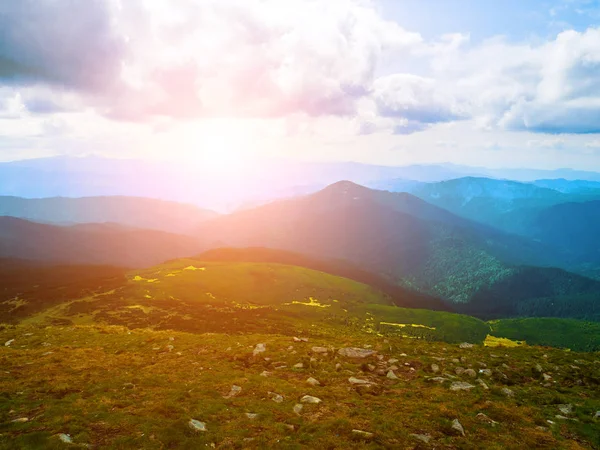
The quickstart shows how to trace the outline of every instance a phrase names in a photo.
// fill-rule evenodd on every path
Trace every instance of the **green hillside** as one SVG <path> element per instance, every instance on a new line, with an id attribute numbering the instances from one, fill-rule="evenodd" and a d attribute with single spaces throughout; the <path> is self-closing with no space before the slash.
<path id="1" fill-rule="evenodd" d="M 494 336 L 526 341 L 530 345 L 537 345 L 564 348 L 580 351 L 600 351 L 600 323 L 568 319 L 544 318 L 526 318 L 524 319 L 506 319 L 489 322 L 491 327 L 491 332 Z"/>
<path id="2" fill-rule="evenodd" d="M 600 409 L 600 379 L 597 355 L 530 347 L 500 349 L 477 346 L 468 348 L 419 340 L 354 333 L 342 336 L 336 333 L 302 334 L 306 342 L 278 334 L 195 334 L 104 326 L 38 328 L 23 326 L 0 327 L 0 357 L 0 449 L 129 448 L 160 449 L 171 448 L 266 449 L 326 448 L 331 449 L 429 448 L 494 449 L 594 449 L 600 442 L 597 413 Z M 347 357 L 341 348 L 360 348 L 365 358 Z"/>

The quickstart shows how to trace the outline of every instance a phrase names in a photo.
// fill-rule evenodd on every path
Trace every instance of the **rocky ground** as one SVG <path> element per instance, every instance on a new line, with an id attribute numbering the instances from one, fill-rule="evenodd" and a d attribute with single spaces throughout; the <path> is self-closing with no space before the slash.
<path id="1" fill-rule="evenodd" d="M 505 449 L 540 448 L 557 449 L 600 448 L 600 359 L 597 354 L 586 354 L 539 347 L 493 348 L 467 344 L 456 345 L 366 335 L 340 338 L 324 335 L 309 336 L 193 334 L 108 327 L 46 327 L 8 326 L 1 330 L 0 371 L 0 448 L 281 448 L 472 448 Z"/>

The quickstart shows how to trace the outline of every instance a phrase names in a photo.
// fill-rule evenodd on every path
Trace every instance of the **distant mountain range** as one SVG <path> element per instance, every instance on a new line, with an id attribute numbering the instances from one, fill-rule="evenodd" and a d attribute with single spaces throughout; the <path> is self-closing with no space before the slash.
<path id="1" fill-rule="evenodd" d="M 36 222 L 60 225 L 69 225 L 87 223 L 113 223 L 131 227 L 165 231 L 175 233 L 187 233 L 194 229 L 203 221 L 218 216 L 216 212 L 201 209 L 192 205 L 178 203 L 152 199 L 115 196 L 108 197 L 66 198 L 59 197 L 38 199 L 26 199 L 18 197 L 0 196 L 0 216 L 12 216 Z"/>
<path id="2" fill-rule="evenodd" d="M 131 228 L 113 224 L 84 224 L 66 227 L 35 223 L 11 217 L 0 217 L 0 258 L 12 258 L 68 264 L 96 264 L 126 267 L 144 267 L 159 263 L 168 259 L 190 255 L 199 252 L 202 248 L 196 239 L 192 237 L 168 233 L 160 231 Z"/>
<path id="3" fill-rule="evenodd" d="M 564 192 L 535 184 L 475 177 L 466 177 L 437 183 L 414 183 L 411 193 L 374 190 L 349 181 L 337 182 L 317 192 L 274 201 L 223 215 L 188 205 L 151 199 L 124 197 L 103 197 L 75 199 L 54 198 L 31 200 L 9 197 L 0 198 L 0 212 L 26 218 L 0 217 L 0 257 L 74 264 L 104 264 L 127 267 L 147 267 L 173 258 L 190 257 L 203 251 L 224 247 L 259 247 L 303 253 L 306 266 L 373 284 L 390 296 L 401 295 L 397 288 L 422 292 L 421 301 L 436 309 L 445 308 L 431 299 L 440 298 L 448 302 L 449 307 L 488 318 L 524 315 L 544 315 L 600 320 L 599 302 L 600 280 L 600 250 L 596 231 L 600 225 L 600 200 L 591 200 L 596 194 L 587 186 L 585 192 Z M 288 257 L 281 254 L 260 254 L 270 262 L 286 262 Z M 569 183 L 563 180 L 559 183 L 564 191 Z"/>
<path id="4" fill-rule="evenodd" d="M 401 167 L 372 165 L 350 162 L 326 162 L 320 163 L 276 160 L 272 159 L 256 161 L 246 167 L 243 173 L 216 173 L 212 169 L 193 164 L 167 162 L 100 158 L 96 157 L 55 157 L 0 163 L 0 195 L 30 198 L 65 197 L 127 196 L 152 198 L 193 204 L 205 208 L 225 212 L 244 207 L 250 207 L 276 199 L 313 192 L 339 180 L 347 180 L 381 189 L 389 189 L 384 185 L 390 180 L 398 179 L 422 182 L 434 182 L 465 177 L 507 178 L 519 181 L 533 181 L 539 179 L 583 180 L 600 182 L 600 173 L 567 169 L 553 170 L 506 169 L 491 169 L 448 164 L 414 165 Z"/>

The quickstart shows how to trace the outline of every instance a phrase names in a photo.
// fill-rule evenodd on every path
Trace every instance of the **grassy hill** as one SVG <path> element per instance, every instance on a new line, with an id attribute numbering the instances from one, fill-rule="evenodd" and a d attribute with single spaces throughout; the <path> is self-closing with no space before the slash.
<path id="1" fill-rule="evenodd" d="M 600 408 L 600 379 L 597 355 L 531 347 L 491 348 L 480 346 L 468 348 L 413 339 L 358 333 L 343 335 L 332 333 L 303 334 L 304 342 L 279 334 L 190 334 L 173 331 L 132 330 L 111 326 L 79 326 L 40 328 L 20 325 L 0 327 L 0 342 L 11 342 L 0 347 L 0 382 L 3 386 L 0 404 L 0 449 L 125 448 L 257 448 L 341 448 L 590 449 L 600 446 L 597 412 Z M 376 352 L 362 359 L 340 355 L 339 350 L 350 347 Z"/>

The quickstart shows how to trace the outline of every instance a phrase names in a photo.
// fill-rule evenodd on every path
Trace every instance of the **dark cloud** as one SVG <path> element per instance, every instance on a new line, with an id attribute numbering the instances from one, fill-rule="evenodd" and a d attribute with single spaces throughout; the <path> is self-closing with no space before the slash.
<path id="1" fill-rule="evenodd" d="M 124 51 L 124 42 L 116 33 L 111 22 L 110 4 L 103 0 L 86 0 L 82 1 L 64 0 L 12 0 L 0 2 L 0 83 L 20 85 L 38 82 L 61 85 L 71 88 L 85 90 L 96 90 L 105 88 L 113 82 L 118 75 Z"/>

